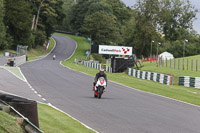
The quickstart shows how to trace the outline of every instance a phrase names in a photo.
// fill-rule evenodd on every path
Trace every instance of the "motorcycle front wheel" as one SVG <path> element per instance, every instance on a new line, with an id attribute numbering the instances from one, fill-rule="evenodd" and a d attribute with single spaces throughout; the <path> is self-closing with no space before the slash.
<path id="1" fill-rule="evenodd" d="M 98 90 L 98 98 L 100 99 L 103 92 L 103 87 L 99 87 Z"/>
<path id="2" fill-rule="evenodd" d="M 94 98 L 97 98 L 97 96 L 94 91 Z"/>

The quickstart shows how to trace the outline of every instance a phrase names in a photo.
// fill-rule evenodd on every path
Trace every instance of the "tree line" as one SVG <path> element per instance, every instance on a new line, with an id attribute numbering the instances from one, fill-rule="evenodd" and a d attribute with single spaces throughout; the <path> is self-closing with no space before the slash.
<path id="1" fill-rule="evenodd" d="M 183 45 L 186 44 L 185 54 L 186 56 L 200 54 L 200 36 L 193 28 L 193 22 L 196 18 L 197 9 L 188 1 L 182 0 L 137 0 L 137 3 L 132 7 L 128 7 L 120 0 L 41 0 L 0 0 L 1 5 L 0 18 L 0 49 L 13 48 L 18 44 L 27 45 L 34 48 L 38 45 L 42 45 L 47 38 L 53 33 L 55 29 L 72 32 L 79 32 L 86 35 L 91 38 L 94 45 L 120 45 L 133 47 L 134 53 L 138 56 L 148 57 L 151 52 L 151 44 L 152 46 L 152 54 L 156 54 L 158 45 L 159 49 L 159 52 L 167 51 L 171 53 L 176 57 L 181 57 L 183 54 Z M 188 43 L 183 41 L 188 40 Z"/>
<path id="2" fill-rule="evenodd" d="M 62 27 L 58 27 L 62 30 L 73 31 L 82 33 L 87 35 L 92 38 L 93 43 L 97 45 L 121 45 L 132 46 L 135 54 L 140 57 L 141 56 L 147 57 L 150 56 L 151 50 L 151 43 L 152 45 L 152 54 L 156 55 L 157 51 L 157 46 L 158 42 L 159 53 L 165 51 L 171 52 L 175 57 L 180 57 L 183 55 L 183 51 L 184 39 L 189 41 L 184 43 L 186 43 L 185 56 L 200 54 L 200 39 L 199 35 L 193 28 L 193 22 L 196 18 L 197 9 L 189 1 L 181 0 L 137 0 L 137 3 L 132 7 L 128 7 L 120 0 L 77 0 L 77 3 L 75 5 L 73 0 L 64 0 L 66 12 L 65 10 L 66 17 Z"/>
<path id="3" fill-rule="evenodd" d="M 29 47 L 29 49 L 38 47 L 36 46 L 39 45 L 43 45 L 45 42 L 51 35 L 55 30 L 56 26 L 57 25 L 63 20 L 64 16 L 64 14 L 62 10 L 63 1 L 61 0 L 0 0 L 0 49 L 16 49 L 17 45 L 25 45 Z"/>

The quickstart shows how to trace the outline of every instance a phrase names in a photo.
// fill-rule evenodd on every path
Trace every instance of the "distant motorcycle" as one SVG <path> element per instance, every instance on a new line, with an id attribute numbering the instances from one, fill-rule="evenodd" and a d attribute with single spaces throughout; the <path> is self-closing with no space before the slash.
<path id="1" fill-rule="evenodd" d="M 106 82 L 105 78 L 104 77 L 100 77 L 97 82 L 94 88 L 93 87 L 94 92 L 94 96 L 95 98 L 99 98 L 99 100 L 104 92 L 104 88 L 105 89 L 107 83 Z"/>
<path id="2" fill-rule="evenodd" d="M 53 54 L 53 60 L 57 59 L 56 58 L 55 54 L 54 56 Z"/>

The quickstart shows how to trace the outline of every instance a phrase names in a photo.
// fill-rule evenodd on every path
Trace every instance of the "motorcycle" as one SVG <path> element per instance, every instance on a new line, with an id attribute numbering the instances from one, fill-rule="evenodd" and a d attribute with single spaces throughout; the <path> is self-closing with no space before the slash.
<path id="1" fill-rule="evenodd" d="M 53 56 L 53 60 L 55 60 L 56 56 L 54 54 Z"/>
<path id="2" fill-rule="evenodd" d="M 104 92 L 104 88 L 105 89 L 107 83 L 106 82 L 105 78 L 104 77 L 100 77 L 97 82 L 94 88 L 93 87 L 94 92 L 94 96 L 95 98 L 99 98 L 99 100 Z"/>

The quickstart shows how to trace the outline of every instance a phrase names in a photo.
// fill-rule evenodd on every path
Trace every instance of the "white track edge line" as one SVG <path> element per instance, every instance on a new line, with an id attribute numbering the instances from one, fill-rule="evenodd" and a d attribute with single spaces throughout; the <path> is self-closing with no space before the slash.
<path id="1" fill-rule="evenodd" d="M 26 82 L 26 79 L 24 79 L 26 78 L 22 79 L 14 73 L 8 69 L 7 69 L 3 67 L 0 67 L 3 69 L 9 72 L 16 77 L 21 80 L 25 82 Z M 20 68 L 19 71 L 21 71 Z M 22 73 L 22 75 L 23 75 L 23 74 Z"/>

